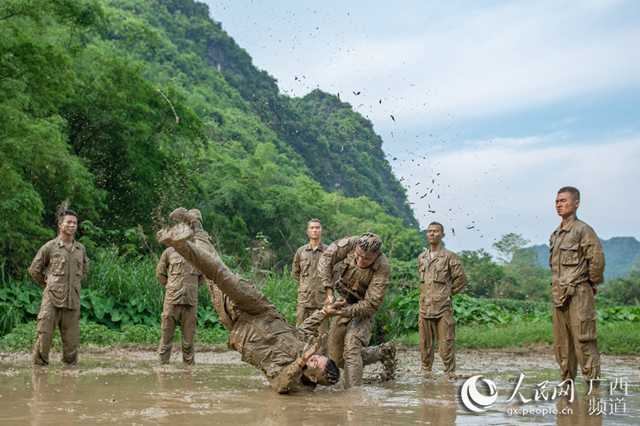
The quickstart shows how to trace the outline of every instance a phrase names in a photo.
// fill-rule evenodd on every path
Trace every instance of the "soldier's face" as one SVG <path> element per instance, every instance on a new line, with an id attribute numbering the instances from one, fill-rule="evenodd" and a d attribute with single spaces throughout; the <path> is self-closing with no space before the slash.
<path id="1" fill-rule="evenodd" d="M 77 221 L 76 217 L 69 215 L 64 216 L 62 222 L 59 223 L 59 227 L 61 234 L 69 235 L 73 235 L 77 228 Z"/>
<path id="2" fill-rule="evenodd" d="M 367 252 L 363 250 L 359 247 L 356 247 L 355 254 L 355 258 L 357 265 L 361 268 L 365 268 L 371 265 L 377 258 L 380 252 Z"/>
<path id="3" fill-rule="evenodd" d="M 311 222 L 308 224 L 307 231 L 307 235 L 308 235 L 310 239 L 320 239 L 321 236 L 323 231 L 322 229 L 322 225 L 318 222 Z"/>
<path id="4" fill-rule="evenodd" d="M 436 244 L 436 245 L 440 243 L 444 236 L 444 233 L 440 226 L 436 225 L 430 225 L 427 229 L 427 239 L 428 241 L 431 245 Z"/>
<path id="5" fill-rule="evenodd" d="M 579 200 L 574 200 L 571 193 L 567 192 L 563 192 L 558 194 L 555 202 L 557 214 L 562 217 L 567 217 L 571 216 L 575 214 L 579 205 Z"/>

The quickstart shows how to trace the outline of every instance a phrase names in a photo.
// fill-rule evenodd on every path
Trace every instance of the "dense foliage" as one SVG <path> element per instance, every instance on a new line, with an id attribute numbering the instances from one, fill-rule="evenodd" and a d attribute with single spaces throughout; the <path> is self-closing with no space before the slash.
<path id="1" fill-rule="evenodd" d="M 148 236 L 166 222 L 167 213 L 179 205 L 201 208 L 206 226 L 223 252 L 259 268 L 288 265 L 297 247 L 305 242 L 305 224 L 312 216 L 323 219 L 327 241 L 369 230 L 380 233 L 393 256 L 411 260 L 425 243 L 406 200 L 405 192 L 392 173 L 371 124 L 345 104 L 334 102 L 321 121 L 300 109 L 325 108 L 327 95 L 318 92 L 299 101 L 280 94 L 274 78 L 252 66 L 251 59 L 208 15 L 208 6 L 189 0 L 30 0 L 10 0 L 0 3 L 0 149 L 3 153 L 0 165 L 0 260 L 11 274 L 21 275 L 39 246 L 56 234 L 56 210 L 63 204 L 79 212 L 81 221 L 88 220 L 103 233 L 91 235 L 98 244 L 126 244 L 122 230 L 135 229 Z M 148 238 L 149 251 L 161 250 Z"/>

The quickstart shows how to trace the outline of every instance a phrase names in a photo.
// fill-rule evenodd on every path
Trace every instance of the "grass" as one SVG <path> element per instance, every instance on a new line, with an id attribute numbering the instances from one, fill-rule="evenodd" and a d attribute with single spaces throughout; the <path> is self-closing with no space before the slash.
<path id="1" fill-rule="evenodd" d="M 456 326 L 456 349 L 489 349 L 538 348 L 542 345 L 552 350 L 553 338 L 551 323 L 517 323 L 504 326 Z M 636 324 L 614 323 L 612 324 L 598 324 L 598 342 L 601 353 L 614 355 L 640 354 L 640 333 Z M 417 331 L 396 338 L 398 342 L 410 347 L 419 347 L 419 337 Z"/>

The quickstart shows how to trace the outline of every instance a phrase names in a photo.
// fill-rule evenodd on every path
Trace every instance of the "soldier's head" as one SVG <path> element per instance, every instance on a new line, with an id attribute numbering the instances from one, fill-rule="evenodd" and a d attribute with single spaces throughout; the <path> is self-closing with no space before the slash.
<path id="1" fill-rule="evenodd" d="M 365 268 L 374 263 L 381 253 L 382 242 L 379 236 L 370 232 L 366 232 L 360 236 L 355 252 L 355 258 L 357 265 L 361 268 Z"/>
<path id="2" fill-rule="evenodd" d="M 580 193 L 578 189 L 570 186 L 562 187 L 558 192 L 557 197 L 555 202 L 556 210 L 558 215 L 564 218 L 568 218 L 572 216 L 575 216 L 580 203 Z"/>
<path id="3" fill-rule="evenodd" d="M 313 240 L 319 240 L 321 236 L 323 231 L 322 227 L 322 223 L 319 219 L 315 218 L 313 218 L 308 222 L 306 232 L 310 239 Z"/>
<path id="4" fill-rule="evenodd" d="M 434 221 L 429 224 L 426 232 L 428 241 L 430 245 L 437 245 L 441 242 L 445 235 L 444 228 L 442 224 Z"/>
<path id="5" fill-rule="evenodd" d="M 303 369 L 303 375 L 312 382 L 324 386 L 328 386 L 338 383 L 340 376 L 340 371 L 336 363 L 331 359 L 325 356 L 313 355 L 309 360 Z"/>
<path id="6" fill-rule="evenodd" d="M 74 211 L 70 210 L 62 210 L 58 215 L 58 223 L 60 234 L 73 235 L 77 228 L 77 215 Z"/>

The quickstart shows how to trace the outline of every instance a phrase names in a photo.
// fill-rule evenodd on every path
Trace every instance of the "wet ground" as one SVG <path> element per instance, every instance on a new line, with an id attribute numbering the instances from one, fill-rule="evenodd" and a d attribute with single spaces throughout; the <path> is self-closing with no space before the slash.
<path id="1" fill-rule="evenodd" d="M 587 395 L 589 388 L 580 380 L 576 386 L 573 401 L 559 395 L 557 368 L 552 353 L 544 352 L 458 351 L 458 378 L 446 380 L 437 370 L 432 377 L 423 378 L 419 373 L 419 352 L 414 349 L 400 349 L 398 375 L 396 381 L 382 382 L 378 380 L 379 366 L 367 367 L 365 386 L 346 391 L 337 387 L 290 395 L 280 395 L 272 391 L 263 375 L 252 367 L 241 362 L 237 354 L 212 347 L 200 347 L 196 355 L 198 366 L 184 367 L 180 362 L 180 355 L 174 352 L 170 366 L 157 366 L 155 352 L 148 350 L 121 349 L 82 351 L 78 367 L 61 367 L 59 353 L 53 353 L 50 367 L 30 366 L 30 354 L 0 354 L 0 425 L 120 424 L 243 425 L 368 425 L 428 424 L 432 425 L 473 424 L 500 425 L 528 424 L 595 425 L 640 425 L 640 356 L 603 356 L 603 377 L 600 390 Z M 471 395 L 472 406 L 487 410 L 476 414 L 464 406 L 461 396 Z M 466 379 L 479 374 L 484 377 L 470 387 Z M 497 398 L 494 403 L 481 402 L 496 392 Z M 436 356 L 436 364 L 439 369 L 441 362 Z"/>

